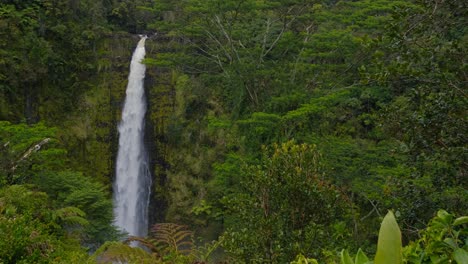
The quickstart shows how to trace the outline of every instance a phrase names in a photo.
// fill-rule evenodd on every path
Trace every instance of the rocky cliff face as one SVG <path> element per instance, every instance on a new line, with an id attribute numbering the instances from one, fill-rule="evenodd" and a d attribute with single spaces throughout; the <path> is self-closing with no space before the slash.
<path id="1" fill-rule="evenodd" d="M 81 167 L 84 173 L 105 183 L 111 188 L 115 172 L 115 163 L 118 145 L 117 125 L 118 125 L 124 100 L 131 55 L 139 38 L 138 36 L 126 33 L 117 33 L 102 38 L 97 44 L 96 55 L 98 59 L 98 71 L 94 79 L 89 80 L 91 87 L 80 99 L 79 107 L 73 113 L 71 118 L 63 124 L 64 128 L 63 139 L 70 151 L 69 155 L 73 157 L 76 166 Z M 172 72 L 168 69 L 154 67 L 147 67 L 145 82 L 145 90 L 148 100 L 148 109 L 146 117 L 146 132 L 145 139 L 149 153 L 151 162 L 150 166 L 153 177 L 153 190 L 150 208 L 150 224 L 163 221 L 167 205 L 165 194 L 166 172 L 169 167 L 167 160 L 167 123 L 174 109 L 175 90 L 171 81 Z M 164 38 L 152 37 L 146 42 L 147 56 L 157 57 L 159 50 L 164 49 Z"/>
<path id="2" fill-rule="evenodd" d="M 170 168 L 170 164 L 168 158 L 169 147 L 168 146 L 168 132 L 167 128 L 175 108 L 175 88 L 172 76 L 173 72 L 170 68 L 156 67 L 152 66 L 147 68 L 147 72 L 145 86 L 148 100 L 148 104 L 146 134 L 146 142 L 150 153 L 151 169 L 153 177 L 153 188 L 149 211 L 149 225 L 159 222 L 164 222 L 168 205 L 167 194 L 167 172 Z M 157 58 L 159 54 L 167 49 L 168 39 L 158 35 L 151 38 L 147 43 L 147 47 L 148 57 Z"/>

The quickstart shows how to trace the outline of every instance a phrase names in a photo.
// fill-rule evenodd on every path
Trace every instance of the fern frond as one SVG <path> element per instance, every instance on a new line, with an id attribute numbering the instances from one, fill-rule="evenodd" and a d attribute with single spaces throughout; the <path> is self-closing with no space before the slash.
<path id="1" fill-rule="evenodd" d="M 172 223 L 160 223 L 154 225 L 151 230 L 152 237 L 156 240 L 158 244 L 164 247 L 167 251 L 184 254 L 190 254 L 193 248 L 193 242 L 192 240 L 193 232 L 188 230 L 186 225 L 180 225 Z"/>
<path id="2" fill-rule="evenodd" d="M 133 242 L 137 242 L 141 245 L 149 249 L 154 255 L 159 256 L 160 256 L 159 251 L 160 253 L 160 249 L 157 246 L 157 241 L 153 239 L 148 238 L 144 238 L 132 236 L 131 236 L 127 238 L 126 243 Z"/>
<path id="3" fill-rule="evenodd" d="M 211 243 L 207 243 L 193 250 L 192 251 L 192 257 L 200 261 L 200 263 L 210 263 L 209 260 L 214 251 L 219 248 L 223 241 L 223 237 L 220 237 L 219 240 L 213 241 Z"/>

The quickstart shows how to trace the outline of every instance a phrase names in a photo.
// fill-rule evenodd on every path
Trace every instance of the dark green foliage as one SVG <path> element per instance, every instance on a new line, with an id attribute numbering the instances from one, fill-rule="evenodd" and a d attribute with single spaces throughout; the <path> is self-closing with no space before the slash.
<path id="1" fill-rule="evenodd" d="M 404 240 L 412 238 L 410 230 L 423 227 L 418 223 L 428 220 L 436 209 L 450 205 L 451 210 L 467 210 L 461 202 L 466 199 L 464 140 L 466 105 L 463 89 L 463 44 L 466 38 L 462 28 L 464 13 L 454 7 L 463 7 L 463 2 L 451 1 L 442 3 L 413 1 L 282 1 L 265 3 L 256 1 L 193 1 L 185 3 L 171 3 L 158 10 L 172 17 L 166 21 L 155 22 L 167 29 L 173 49 L 164 56 L 158 67 L 171 67 L 190 76 L 183 81 L 176 91 L 177 106 L 183 106 L 184 115 L 177 114 L 172 124 L 176 137 L 169 136 L 176 144 L 171 143 L 175 153 L 191 153 L 172 162 L 172 171 L 181 171 L 185 178 L 193 178 L 183 192 L 186 204 L 196 205 L 191 212 L 197 214 L 194 223 L 210 225 L 213 221 L 223 221 L 224 226 L 245 224 L 245 220 L 231 220 L 233 215 L 251 214 L 249 199 L 240 195 L 253 184 L 244 174 L 254 178 L 255 173 L 241 169 L 245 161 L 256 164 L 262 146 L 293 139 L 316 144 L 322 155 L 322 170 L 333 184 L 340 186 L 355 206 L 345 222 L 353 223 L 355 243 L 369 243 L 374 236 L 372 232 L 379 223 L 379 215 L 391 208 L 401 214 Z M 227 197 L 238 200 L 237 212 L 226 210 L 220 202 Z M 254 244 L 257 238 L 251 236 L 248 230 L 237 238 Z M 185 160 L 187 167 L 198 166 L 195 170 L 180 169 L 180 160 Z M 426 91 L 422 94 L 414 93 L 412 86 Z M 187 188 L 199 202 L 190 201 Z M 202 165 L 214 163 L 212 171 Z M 216 151 L 217 157 L 207 155 L 210 150 Z M 211 177 L 208 185 L 198 182 Z M 448 21 L 441 21 L 444 16 L 449 17 Z M 191 154 L 197 152 L 198 160 Z"/>
<path id="2" fill-rule="evenodd" d="M 142 0 L 136 0 L 138 1 L 130 0 L 121 0 L 119 1 L 113 1 L 112 9 L 108 15 L 109 22 L 118 26 L 126 31 L 133 33 L 141 33 L 146 30 L 147 23 L 149 23 L 157 19 L 157 17 L 154 13 L 151 7 L 152 1 Z"/>
<path id="3" fill-rule="evenodd" d="M 1 13 L 1 31 L 3 41 L 0 47 L 2 58 L 0 65 L 1 73 L 0 84 L 2 101 L 8 108 L 9 112 L 2 112 L 1 118 L 19 122 L 23 116 L 28 123 L 36 123 L 41 117 L 58 119 L 64 117 L 62 111 L 70 111 L 76 101 L 72 99 L 77 96 L 89 86 L 84 78 L 88 78 L 93 67 L 92 63 L 93 59 L 92 48 L 95 40 L 94 35 L 99 29 L 86 19 L 97 16 L 89 12 L 95 5 L 89 5 L 85 11 L 83 6 L 77 7 L 69 5 L 64 1 L 32 1 L 32 3 L 19 6 L 4 4 L 0 7 Z M 50 103 L 52 95 L 60 104 Z M 84 24 L 85 20 L 91 24 Z"/>
<path id="4" fill-rule="evenodd" d="M 417 6 L 408 6 L 398 9 L 385 35 L 378 45 L 378 49 L 374 54 L 374 65 L 366 71 L 366 81 L 379 85 L 393 95 L 392 101 L 381 111 L 384 133 L 399 140 L 401 145 L 400 153 L 408 157 L 405 164 L 412 169 L 410 174 L 399 181 L 397 195 L 403 204 L 413 204 L 402 208 L 405 225 L 414 226 L 422 218 L 427 220 L 432 212 L 441 207 L 460 213 L 466 212 L 467 208 L 463 201 L 467 199 L 466 188 L 466 139 L 465 132 L 467 128 L 466 115 L 466 95 L 464 91 L 466 84 L 466 61 L 462 54 L 466 54 L 466 3 L 462 1 L 449 1 L 441 3 L 433 1 L 416 1 Z"/>
<path id="5" fill-rule="evenodd" d="M 351 205 L 344 195 L 325 178 L 321 171 L 319 155 L 314 146 L 289 142 L 264 149 L 261 164 L 249 166 L 241 171 L 239 191 L 223 197 L 223 202 L 226 208 L 224 217 L 226 229 L 224 236 L 223 244 L 227 251 L 246 262 L 251 261 L 267 263 L 282 263 L 291 259 L 300 252 L 304 253 L 308 252 L 316 256 L 321 254 L 321 249 L 328 247 L 329 238 L 344 235 L 335 232 L 342 228 L 338 227 L 343 224 L 338 219 L 345 220 L 349 215 Z"/>
<path id="6" fill-rule="evenodd" d="M 76 172 L 49 172 L 39 174 L 33 181 L 38 187 L 54 199 L 56 206 L 73 206 L 78 208 L 85 213 L 85 217 L 90 223 L 84 230 L 82 237 L 84 245 L 95 250 L 98 246 L 106 241 L 117 239 L 117 232 L 111 224 L 113 220 L 112 204 L 110 199 L 106 195 L 105 187 L 95 182 Z"/>
<path id="7" fill-rule="evenodd" d="M 146 139 L 151 150 L 154 170 L 154 203 L 151 222 L 170 221 L 188 225 L 208 241 L 222 237 L 215 245 L 223 244 L 232 261 L 286 263 L 299 254 L 298 263 L 314 256 L 330 262 L 338 256 L 336 248 L 364 246 L 366 253 L 373 252 L 380 218 L 389 209 L 393 209 L 402 228 L 403 243 L 417 239 L 418 232 L 440 207 L 459 215 L 467 211 L 466 150 L 466 30 L 467 4 L 460 0 L 432 1 L 359 0 L 355 1 L 277 0 L 267 1 L 245 0 L 176 1 L 124 0 L 8 0 L 0 3 L 0 120 L 0 138 L 0 220 L 2 231 L 15 243 L 2 245 L 0 249 L 7 262 L 80 262 L 83 252 L 78 243 L 93 249 L 116 235 L 112 225 L 112 206 L 109 200 L 117 140 L 117 126 L 128 70 L 128 61 L 137 38 L 127 33 L 148 33 L 147 54 L 148 133 Z M 430 223 L 422 238 L 412 244 L 413 254 L 423 262 L 438 258 L 455 259 L 463 257 L 461 240 L 446 242 L 454 251 L 440 245 L 441 240 L 464 235 L 463 224 L 442 229 L 453 224 L 442 216 Z M 100 261 L 159 262 L 186 262 L 196 259 L 171 252 L 155 256 L 120 243 L 107 243 Z M 20 191 L 26 192 L 25 201 L 11 199 Z"/>
<path id="8" fill-rule="evenodd" d="M 46 202 L 34 201 L 38 203 L 30 204 L 29 210 L 40 210 L 47 205 L 57 210 L 53 220 L 63 224 L 63 231 L 72 232 L 76 223 L 83 226 L 76 232 L 75 236 L 82 244 L 91 249 L 95 248 L 106 241 L 115 239 L 117 234 L 112 224 L 113 217 L 112 212 L 112 205 L 104 186 L 84 176 L 80 173 L 67 170 L 68 160 L 66 154 L 59 141 L 55 139 L 56 129 L 47 127 L 41 123 L 33 126 L 21 125 L 13 125 L 7 122 L 0 122 L 0 131 L 2 150 L 5 160 L 0 172 L 2 187 L 8 189 L 11 184 L 30 184 L 51 200 Z M 44 138 L 51 140 L 37 148 L 39 142 L 43 142 Z M 20 185 L 18 188 L 25 188 Z"/>

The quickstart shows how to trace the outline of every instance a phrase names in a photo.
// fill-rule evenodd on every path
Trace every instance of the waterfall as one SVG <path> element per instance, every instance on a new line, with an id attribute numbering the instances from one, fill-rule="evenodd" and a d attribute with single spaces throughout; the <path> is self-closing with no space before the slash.
<path id="1" fill-rule="evenodd" d="M 130 235 L 143 237 L 147 235 L 148 225 L 148 211 L 149 197 L 151 185 L 151 177 L 148 166 L 149 159 L 144 144 L 144 119 L 146 111 L 146 104 L 144 90 L 144 80 L 146 67 L 141 62 L 145 55 L 145 41 L 147 37 L 144 35 L 138 43 L 132 57 L 126 92 L 126 97 L 122 113 L 122 119 L 118 127 L 119 135 L 119 146 L 116 165 L 116 178 L 114 184 L 114 208 L 115 222 L 116 226 Z"/>

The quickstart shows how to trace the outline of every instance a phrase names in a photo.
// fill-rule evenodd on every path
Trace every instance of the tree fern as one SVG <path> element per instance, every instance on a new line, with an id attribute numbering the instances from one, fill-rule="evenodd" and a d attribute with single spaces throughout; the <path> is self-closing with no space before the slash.
<path id="1" fill-rule="evenodd" d="M 144 238 L 140 237 L 130 236 L 124 243 L 120 242 L 108 242 L 99 248 L 94 255 L 94 257 L 98 263 L 165 263 L 162 261 L 173 260 L 177 263 L 183 260 L 185 264 L 194 254 L 192 238 L 192 232 L 187 230 L 187 226 L 170 223 L 161 223 L 153 226 L 149 237 Z M 139 247 L 134 247 L 130 244 L 136 241 Z"/>
<path id="2" fill-rule="evenodd" d="M 126 241 L 127 243 L 130 242 L 137 242 L 138 244 L 139 245 L 144 247 L 150 251 L 154 254 L 158 256 L 159 256 L 160 249 L 156 240 L 150 237 L 144 238 L 134 236 L 130 236 Z"/>
<path id="3" fill-rule="evenodd" d="M 193 244 L 192 238 L 193 232 L 189 231 L 185 225 L 180 225 L 172 223 L 160 223 L 153 226 L 151 230 L 151 235 L 154 239 L 159 247 L 167 253 L 172 252 L 179 254 L 189 255 L 192 252 Z"/>
<path id="4" fill-rule="evenodd" d="M 212 263 L 209 261 L 214 252 L 220 247 L 223 240 L 222 238 L 219 238 L 219 240 L 212 241 L 211 243 L 207 243 L 192 250 L 192 255 L 195 260 L 196 258 L 198 262 L 194 262 L 197 263 L 201 263 L 199 264 L 206 263 Z"/>

